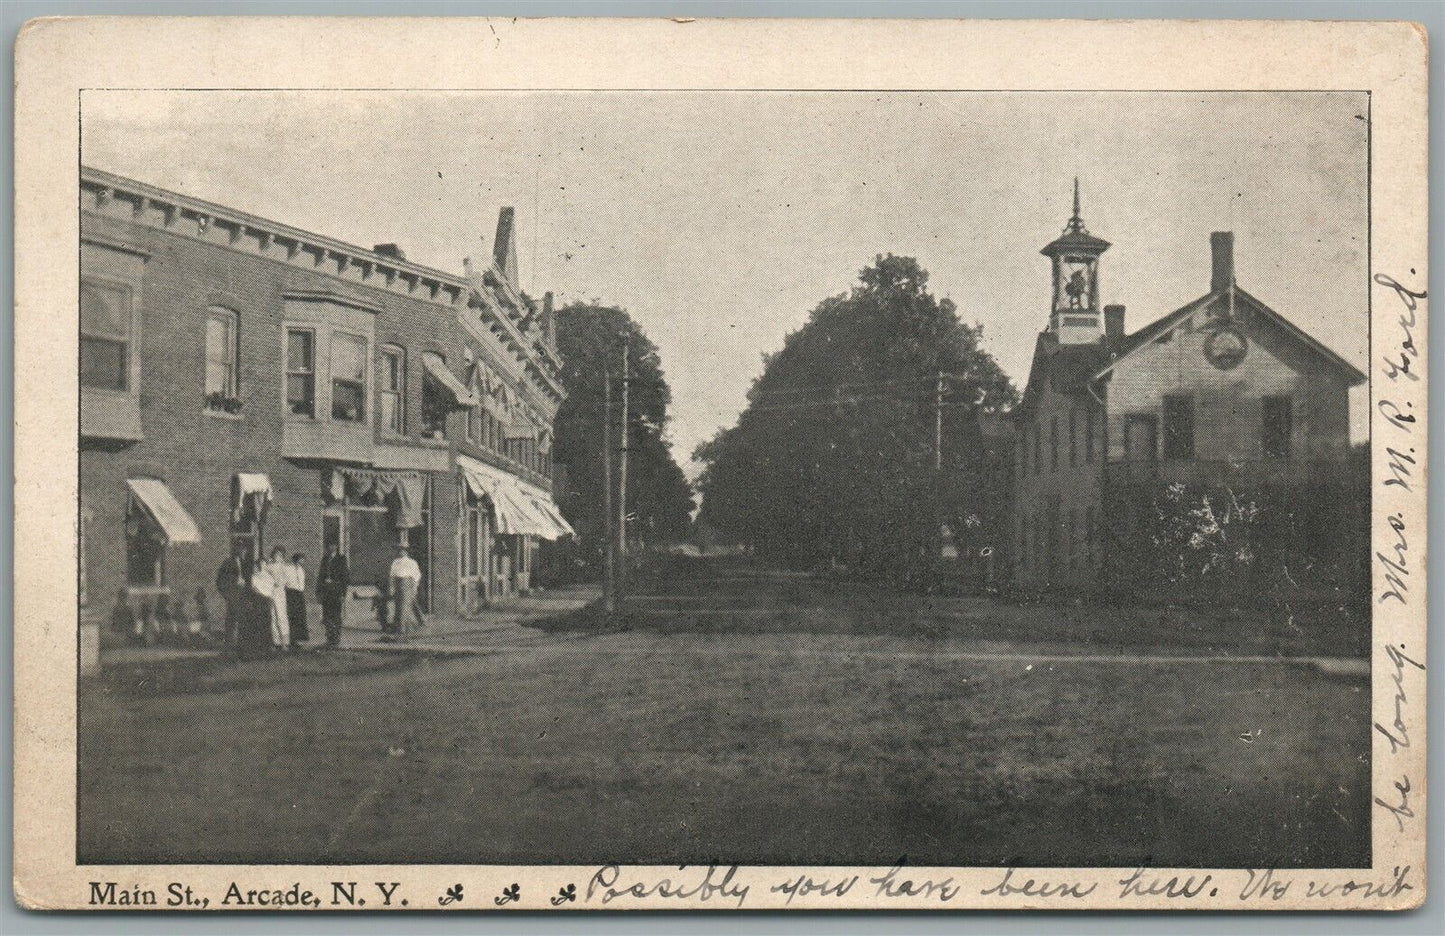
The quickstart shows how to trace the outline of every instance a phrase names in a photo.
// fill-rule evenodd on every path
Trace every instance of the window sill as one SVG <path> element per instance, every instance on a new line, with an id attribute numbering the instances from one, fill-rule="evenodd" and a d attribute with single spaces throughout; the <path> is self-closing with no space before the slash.
<path id="1" fill-rule="evenodd" d="M 208 408 L 203 408 L 202 413 L 209 417 L 225 420 L 236 421 L 243 421 L 245 417 L 239 413 L 232 413 L 221 410 L 216 410 Z"/>

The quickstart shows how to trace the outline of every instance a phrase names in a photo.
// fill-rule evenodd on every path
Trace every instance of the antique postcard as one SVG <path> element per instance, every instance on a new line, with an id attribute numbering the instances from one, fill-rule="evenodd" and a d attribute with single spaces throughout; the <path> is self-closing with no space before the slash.
<path id="1" fill-rule="evenodd" d="M 15 898 L 26 908 L 175 910 L 984 909 L 1412 909 L 1425 900 L 1427 36 L 1400 22 L 729 21 L 83 17 L 32 22 L 18 40 L 16 134 Z"/>

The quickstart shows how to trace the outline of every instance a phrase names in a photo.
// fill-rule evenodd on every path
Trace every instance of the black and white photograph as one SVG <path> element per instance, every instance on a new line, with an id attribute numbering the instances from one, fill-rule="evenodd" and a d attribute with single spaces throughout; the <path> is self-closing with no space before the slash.
<path id="1" fill-rule="evenodd" d="M 80 907 L 172 906 L 181 896 L 112 869 L 154 866 L 353 866 L 348 878 L 286 870 L 185 894 L 180 909 L 446 907 L 619 908 L 662 897 L 736 906 L 901 895 L 945 907 L 962 886 L 941 869 L 973 869 L 963 904 L 983 898 L 1210 897 L 1267 898 L 1287 873 L 1358 869 L 1357 896 L 1408 906 L 1424 880 L 1376 861 L 1380 835 L 1406 835 L 1411 783 L 1380 786 L 1377 761 L 1412 743 L 1401 700 L 1423 698 L 1423 645 L 1377 647 L 1375 615 L 1424 598 L 1404 520 L 1381 522 L 1379 495 L 1423 490 L 1424 446 L 1405 403 L 1379 394 L 1424 372 L 1403 313 L 1424 306 L 1423 276 L 1372 266 L 1372 94 L 1369 89 L 476 89 L 81 87 L 77 107 L 75 343 L 74 863 L 85 868 Z M 375 890 L 369 865 L 577 867 L 553 878 Z M 1382 339 L 1370 310 L 1385 303 L 1402 324 Z M 753 866 L 801 871 L 740 883 Z"/>

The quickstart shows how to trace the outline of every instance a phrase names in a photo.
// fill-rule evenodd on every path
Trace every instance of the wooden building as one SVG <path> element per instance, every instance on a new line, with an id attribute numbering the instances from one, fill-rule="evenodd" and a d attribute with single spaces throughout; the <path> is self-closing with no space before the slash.
<path id="1" fill-rule="evenodd" d="M 1076 180 L 1073 213 L 1061 235 L 1041 250 L 1050 259 L 1053 288 L 1047 327 L 1038 336 L 1024 398 L 1012 415 L 1016 432 L 1012 567 L 1014 584 L 1025 589 L 1083 589 L 1145 575 L 1138 563 L 1194 561 L 1192 556 L 1168 555 L 1180 530 L 1158 528 L 1171 523 L 1167 501 L 1221 513 L 1184 537 L 1184 551 L 1213 549 L 1221 523 L 1240 515 L 1263 531 L 1263 545 L 1283 548 L 1318 531 L 1358 520 L 1359 504 L 1326 520 L 1318 500 L 1328 492 L 1359 501 L 1361 465 L 1350 453 L 1348 390 L 1366 379 L 1353 365 L 1236 284 L 1232 233 L 1212 233 L 1208 292 L 1133 333 L 1127 333 L 1123 305 L 1100 305 L 1100 262 L 1110 243 L 1089 233 L 1080 215 Z"/>

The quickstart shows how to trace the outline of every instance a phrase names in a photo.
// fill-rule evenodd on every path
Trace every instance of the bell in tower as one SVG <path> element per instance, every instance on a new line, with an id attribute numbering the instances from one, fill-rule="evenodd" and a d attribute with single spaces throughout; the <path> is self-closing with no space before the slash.
<path id="1" fill-rule="evenodd" d="M 1082 344 L 1101 340 L 1103 336 L 1097 276 L 1099 257 L 1110 246 L 1109 242 L 1089 234 L 1080 215 L 1079 182 L 1075 177 L 1073 213 L 1061 235 L 1040 251 L 1052 261 L 1053 294 L 1049 328 L 1056 336 L 1060 344 Z"/>

